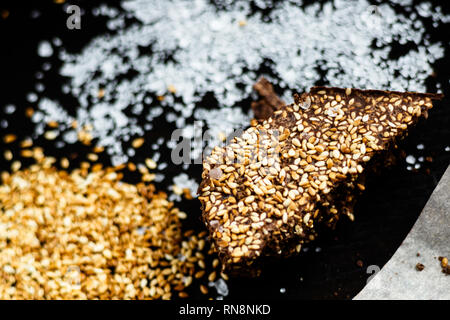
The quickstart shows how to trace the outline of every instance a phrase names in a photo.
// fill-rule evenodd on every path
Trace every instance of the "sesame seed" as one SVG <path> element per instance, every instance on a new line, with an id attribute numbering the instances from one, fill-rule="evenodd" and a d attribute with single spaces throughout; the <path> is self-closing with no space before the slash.
<path id="1" fill-rule="evenodd" d="M 203 259 L 210 248 L 204 238 L 207 234 L 181 233 L 181 220 L 187 216 L 167 200 L 167 195 L 156 191 L 154 186 L 140 182 L 136 186 L 123 182 L 117 183 L 122 174 L 97 165 L 83 164 L 72 172 L 58 171 L 53 165 L 56 159 L 44 156 L 41 149 L 35 149 L 36 163 L 22 170 L 19 160 L 14 161 L 10 172 L 0 188 L 0 202 L 9 209 L 7 214 L 0 209 L 0 225 L 9 225 L 11 229 L 0 229 L 0 265 L 14 273 L 0 279 L 0 299 L 170 299 L 175 291 L 182 298 L 189 296 L 183 290 L 192 283 L 192 275 L 205 265 Z M 60 162 L 62 168 L 69 166 L 68 158 L 63 158 Z M 201 293 L 209 294 L 200 284 Z M 221 267 L 216 259 L 213 268 Z M 42 223 L 44 211 L 46 223 Z M 31 262 L 27 255 L 34 256 Z M 111 267 L 115 268 L 115 273 L 111 273 Z"/>
<path id="2" fill-rule="evenodd" d="M 136 149 L 140 148 L 144 143 L 146 141 L 142 138 L 137 138 L 132 141 L 132 147 Z"/>

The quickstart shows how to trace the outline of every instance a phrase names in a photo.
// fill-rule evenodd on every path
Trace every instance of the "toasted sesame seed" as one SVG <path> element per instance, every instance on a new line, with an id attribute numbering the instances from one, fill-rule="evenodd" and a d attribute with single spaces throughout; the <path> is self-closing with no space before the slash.
<path id="1" fill-rule="evenodd" d="M 10 161 L 13 159 L 13 155 L 11 151 L 9 150 L 5 150 L 4 152 L 4 156 L 5 160 Z"/>
<path id="2" fill-rule="evenodd" d="M 146 166 L 150 169 L 155 169 L 157 166 L 156 162 L 153 159 L 147 158 L 146 157 L 145 162 Z"/>
<path id="3" fill-rule="evenodd" d="M 208 294 L 208 290 L 206 286 L 204 285 L 200 285 L 200 289 L 201 293 L 205 295 Z"/>
<path id="4" fill-rule="evenodd" d="M 144 143 L 145 142 L 144 138 L 137 138 L 132 141 L 132 147 L 136 149 L 140 148 Z"/>
<path id="5" fill-rule="evenodd" d="M 17 136 L 13 134 L 8 134 L 3 137 L 3 140 L 6 145 L 7 144 L 14 142 L 17 138 Z"/>
<path id="6" fill-rule="evenodd" d="M 193 231 L 182 234 L 180 220 L 187 216 L 171 204 L 164 193 L 157 192 L 153 186 L 140 182 L 136 186 L 123 182 L 117 183 L 123 174 L 86 163 L 71 172 L 59 171 L 52 165 L 56 159 L 44 156 L 40 148 L 34 150 L 37 163 L 21 171 L 19 160 L 12 163 L 12 172 L 0 187 L 0 202 L 11 209 L 6 214 L 0 210 L 0 225 L 9 225 L 16 233 L 6 236 L 6 230 L 0 229 L 0 265 L 10 267 L 15 273 L 0 279 L 0 299 L 170 299 L 174 290 L 181 297 L 188 297 L 184 289 L 192 283 L 192 277 L 204 264 L 204 252 L 208 251 L 205 240 L 206 233 L 196 235 Z M 61 161 L 61 167 L 69 167 L 69 161 L 64 157 Z M 215 260 L 213 268 L 219 267 L 219 262 Z M 200 287 L 201 292 L 208 294 L 207 289 Z M 111 273 L 110 267 L 115 268 L 115 274 Z M 26 255 L 33 255 L 32 262 Z M 41 221 L 45 212 L 45 224 Z M 22 210 L 27 211 L 26 215 L 21 214 Z M 15 188 L 6 187 L 17 184 Z"/>

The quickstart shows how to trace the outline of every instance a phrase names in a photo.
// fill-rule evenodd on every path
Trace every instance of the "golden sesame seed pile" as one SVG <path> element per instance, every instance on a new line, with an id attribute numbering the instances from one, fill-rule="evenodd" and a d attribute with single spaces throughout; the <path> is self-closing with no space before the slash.
<path id="1" fill-rule="evenodd" d="M 174 296 L 187 297 L 186 289 L 196 279 L 206 276 L 205 255 L 205 232 L 195 235 L 193 231 L 182 232 L 181 220 L 186 215 L 173 206 L 162 192 L 156 192 L 154 186 L 141 183 L 134 185 L 120 181 L 121 175 L 112 168 L 102 169 L 99 164 L 90 168 L 86 165 L 69 173 L 54 168 L 55 159 L 38 154 L 36 164 L 19 171 L 20 165 L 13 167 L 11 173 L 3 172 L 0 190 L 0 299 L 169 299 Z M 220 274 L 214 270 L 207 278 L 212 282 Z M 208 294 L 208 289 L 203 283 L 198 289 L 204 294 Z M 213 268 L 219 267 L 219 260 L 213 260 Z"/>
<path id="2" fill-rule="evenodd" d="M 223 263 L 228 267 L 242 268 L 253 264 L 258 257 L 268 255 L 287 255 L 300 250 L 302 243 L 312 240 L 316 237 L 314 228 L 318 221 L 326 220 L 330 224 L 344 214 L 354 218 L 351 211 L 353 198 L 348 199 L 345 195 L 352 194 L 354 188 L 365 189 L 358 180 L 374 156 L 394 145 L 397 139 L 404 135 L 408 126 L 412 125 L 432 107 L 431 99 L 440 98 L 429 94 L 422 94 L 336 88 L 313 87 L 309 92 L 297 97 L 295 103 L 276 110 L 269 119 L 248 129 L 224 148 L 216 147 L 204 163 L 203 180 L 200 188 L 203 216 Z"/>

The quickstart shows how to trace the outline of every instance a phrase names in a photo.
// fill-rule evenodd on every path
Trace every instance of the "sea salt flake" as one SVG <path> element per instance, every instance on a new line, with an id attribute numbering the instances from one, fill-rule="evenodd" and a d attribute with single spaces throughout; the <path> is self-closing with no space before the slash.
<path id="1" fill-rule="evenodd" d="M 416 158 L 414 156 L 410 155 L 409 154 L 406 158 L 406 162 L 409 164 L 415 164 L 416 160 Z"/>
<path id="2" fill-rule="evenodd" d="M 53 52 L 53 49 L 51 45 L 48 41 L 41 41 L 38 45 L 38 55 L 42 57 L 48 57 L 52 56 Z"/>
<path id="3" fill-rule="evenodd" d="M 78 103 L 76 114 L 72 116 L 67 111 L 73 106 L 62 106 L 55 102 L 53 111 L 46 109 L 50 97 L 40 97 L 38 109 L 44 122 L 59 116 L 67 128 L 75 119 L 81 128 L 85 125 L 94 125 L 91 134 L 106 151 L 114 164 L 126 163 L 130 157 L 125 143 L 130 137 L 141 136 L 156 127 L 162 113 L 167 121 L 186 131 L 186 137 L 196 121 L 201 121 L 212 133 L 211 147 L 222 142 L 217 138 L 221 132 L 227 136 L 236 129 L 246 127 L 252 117 L 252 112 L 241 107 L 241 102 L 249 98 L 254 83 L 261 75 L 261 66 L 271 69 L 269 80 L 284 91 L 279 94 L 288 102 L 293 92 L 300 92 L 324 80 L 333 86 L 415 91 L 425 91 L 425 79 L 432 73 L 432 63 L 444 56 L 444 43 L 436 41 L 425 43 L 426 33 L 421 17 L 430 13 L 436 24 L 450 22 L 450 17 L 429 4 L 414 7 L 410 0 L 396 0 L 392 2 L 405 8 L 406 14 L 395 12 L 395 4 L 387 3 L 374 6 L 367 0 L 334 1 L 323 6 L 316 2 L 303 7 L 293 2 L 264 3 L 257 0 L 257 8 L 272 7 L 267 12 L 267 20 L 253 10 L 251 3 L 243 1 L 228 2 L 219 10 L 208 0 L 187 1 L 179 0 L 156 1 L 146 0 L 121 1 L 121 8 L 111 8 L 104 4 L 94 9 L 95 14 L 105 16 L 109 28 L 121 31 L 96 37 L 79 54 L 71 54 L 58 47 L 58 58 L 63 62 L 59 74 L 68 78 L 68 83 L 61 86 L 63 93 L 73 96 Z M 405 44 L 412 41 L 418 45 L 397 58 L 389 58 L 393 44 Z M 45 40 L 39 43 L 38 55 L 43 57 L 55 56 L 52 44 Z M 197 143 L 193 145 L 195 158 L 201 156 L 204 145 Z M 212 105 L 199 107 L 206 95 L 212 95 Z M 41 135 L 44 131 L 40 122 L 36 122 L 35 135 Z M 27 98 L 29 102 L 37 102 L 39 97 L 35 94 Z M 165 140 L 165 146 L 172 148 L 177 144 Z M 64 134 L 59 136 L 68 143 L 73 141 Z M 52 64 L 44 63 L 42 69 L 49 71 Z M 48 87 L 43 78 L 45 73 L 39 72 L 40 81 Z M 99 88 L 104 89 L 105 95 L 99 100 Z M 143 49 L 151 47 L 153 54 L 148 54 Z M 306 101 L 301 107 L 306 108 L 311 104 Z M 60 45 L 60 41 L 52 41 L 55 47 Z M 183 170 L 187 170 L 190 164 L 183 164 Z M 126 19 L 133 20 L 132 24 L 125 24 Z M 237 23 L 245 19 L 245 26 Z"/>

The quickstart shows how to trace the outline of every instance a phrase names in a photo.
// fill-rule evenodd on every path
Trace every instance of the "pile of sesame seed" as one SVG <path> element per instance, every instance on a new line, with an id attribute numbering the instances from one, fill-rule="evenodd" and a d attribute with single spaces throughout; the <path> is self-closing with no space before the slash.
<path id="1" fill-rule="evenodd" d="M 2 184 L 0 188 L 0 299 L 169 299 L 175 297 L 187 297 L 191 284 L 198 282 L 198 289 L 204 294 L 208 294 L 207 284 L 227 277 L 215 269 L 221 268 L 217 259 L 212 262 L 213 268 L 205 266 L 205 257 L 210 248 L 205 239 L 206 231 L 195 234 L 192 229 L 183 233 L 181 220 L 187 215 L 174 207 L 163 192 L 156 192 L 154 187 L 143 182 L 133 185 L 121 181 L 122 175 L 116 168 L 103 168 L 99 165 L 83 165 L 69 173 L 55 168 L 56 159 L 44 156 L 41 149 L 35 148 L 33 153 L 36 163 L 25 169 L 20 170 L 20 162 L 16 160 L 10 172 L 1 172 Z"/>
<path id="2" fill-rule="evenodd" d="M 368 162 L 376 155 L 392 146 L 420 116 L 427 117 L 427 110 L 432 107 L 431 99 L 440 97 L 422 94 L 334 88 L 314 87 L 311 91 L 295 97 L 295 103 L 275 111 L 272 117 L 262 123 L 248 129 L 224 148 L 216 147 L 204 163 L 203 180 L 199 197 L 203 206 L 203 215 L 220 256 L 226 266 L 239 268 L 252 265 L 259 256 L 270 255 L 287 255 L 300 251 L 302 243 L 315 239 L 315 225 L 324 219 L 329 223 L 337 220 L 341 214 L 353 214 L 338 209 L 346 200 L 339 200 L 341 185 L 353 190 L 360 174 L 369 167 Z"/>

